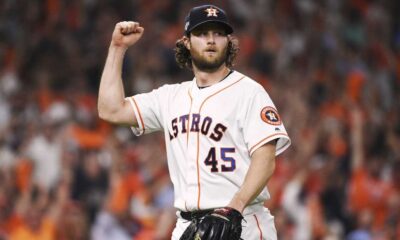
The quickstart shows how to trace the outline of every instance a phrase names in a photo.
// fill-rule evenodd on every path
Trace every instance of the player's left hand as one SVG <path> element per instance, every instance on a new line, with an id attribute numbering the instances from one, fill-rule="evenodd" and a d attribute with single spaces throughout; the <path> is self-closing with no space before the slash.
<path id="1" fill-rule="evenodd" d="M 198 220 L 197 219 L 193 220 L 189 227 L 185 231 L 179 240 L 195 240 L 199 239 L 204 240 L 239 240 L 241 235 L 242 229 L 241 223 L 243 219 L 242 214 L 238 211 L 232 208 L 227 207 L 216 209 L 209 214 Z"/>

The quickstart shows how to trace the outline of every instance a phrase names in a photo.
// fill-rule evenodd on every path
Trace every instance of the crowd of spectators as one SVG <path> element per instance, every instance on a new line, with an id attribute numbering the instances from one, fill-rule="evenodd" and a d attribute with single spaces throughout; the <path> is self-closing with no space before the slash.
<path id="1" fill-rule="evenodd" d="M 99 82 L 113 28 L 119 20 L 138 20 L 145 29 L 144 37 L 126 54 L 123 75 L 127 95 L 149 91 L 164 84 L 191 80 L 191 72 L 179 69 L 175 63 L 173 48 L 176 40 L 182 36 L 184 16 L 190 8 L 206 1 L 152 0 L 28 0 L 2 0 L 0 4 L 0 239 L 20 240 L 139 239 L 168 239 L 174 226 L 173 189 L 170 183 L 161 133 L 135 138 L 128 127 L 112 126 L 98 119 L 96 101 Z M 278 158 L 275 174 L 268 184 L 272 197 L 266 204 L 274 214 L 279 240 L 341 239 L 357 240 L 378 239 L 400 239 L 400 16 L 400 2 L 387 0 L 330 0 L 324 1 L 302 0 L 228 0 L 211 2 L 226 9 L 232 21 L 241 48 L 235 68 L 261 83 L 275 101 L 292 141 L 291 148 Z"/>

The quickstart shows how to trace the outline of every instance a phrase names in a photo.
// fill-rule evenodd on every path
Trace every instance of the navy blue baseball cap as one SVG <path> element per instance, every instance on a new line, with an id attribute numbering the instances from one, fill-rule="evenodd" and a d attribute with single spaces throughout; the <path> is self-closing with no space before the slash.
<path id="1" fill-rule="evenodd" d="M 225 27 L 227 35 L 233 33 L 233 29 L 229 23 L 227 16 L 224 10 L 216 6 L 212 5 L 203 5 L 196 7 L 192 8 L 187 16 L 186 15 L 185 22 L 184 33 L 188 36 L 193 29 L 205 23 L 210 22 L 215 22 L 219 23 Z"/>

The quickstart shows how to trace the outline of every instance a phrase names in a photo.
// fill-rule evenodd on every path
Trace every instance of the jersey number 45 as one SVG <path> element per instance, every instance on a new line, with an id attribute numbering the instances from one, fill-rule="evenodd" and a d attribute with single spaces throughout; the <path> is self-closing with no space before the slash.
<path id="1" fill-rule="evenodd" d="M 221 165 L 220 168 L 221 168 L 221 172 L 231 172 L 235 170 L 236 168 L 236 162 L 234 158 L 227 156 L 227 154 L 235 152 L 235 148 L 220 148 L 220 159 L 224 161 Z M 217 151 L 215 147 L 211 147 L 209 152 L 205 160 L 204 161 L 205 165 L 210 166 L 211 166 L 211 172 L 219 172 L 218 163 L 218 161 L 216 157 L 217 153 L 216 154 Z"/>

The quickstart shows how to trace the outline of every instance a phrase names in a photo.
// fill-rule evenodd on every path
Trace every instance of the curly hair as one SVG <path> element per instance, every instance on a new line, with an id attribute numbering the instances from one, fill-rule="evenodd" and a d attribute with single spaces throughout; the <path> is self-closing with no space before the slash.
<path id="1" fill-rule="evenodd" d="M 176 45 L 175 49 L 174 47 L 175 53 L 175 58 L 177 63 L 181 68 L 185 68 L 185 67 L 191 70 L 192 70 L 192 61 L 191 57 L 190 52 L 186 47 L 184 43 L 184 39 L 185 37 L 180 38 L 182 39 L 177 40 Z M 226 63 L 227 67 L 231 68 L 234 64 L 234 61 L 236 57 L 239 50 L 239 46 L 238 41 L 237 39 L 233 37 L 229 37 L 228 39 L 227 56 L 225 63 Z"/>

